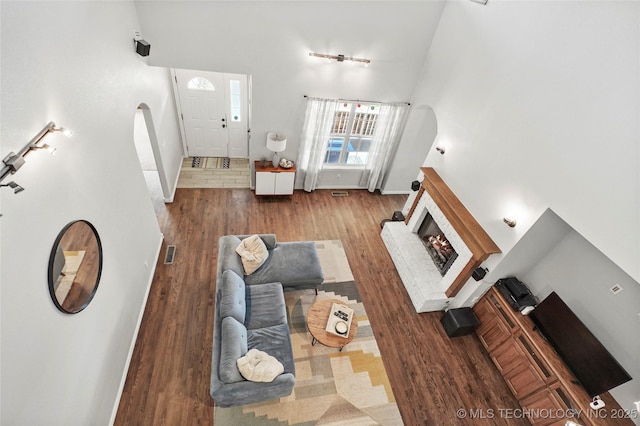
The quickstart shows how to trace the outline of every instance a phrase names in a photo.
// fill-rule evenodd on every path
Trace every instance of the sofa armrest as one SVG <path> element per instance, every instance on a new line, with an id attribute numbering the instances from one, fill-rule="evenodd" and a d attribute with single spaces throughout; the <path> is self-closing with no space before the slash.
<path id="1" fill-rule="evenodd" d="M 295 378 L 293 374 L 289 373 L 285 373 L 278 376 L 271 382 L 258 382 L 244 381 L 226 384 L 212 378 L 210 392 L 212 398 L 218 407 L 228 407 L 275 399 L 287 396 L 291 394 L 295 383 Z"/>

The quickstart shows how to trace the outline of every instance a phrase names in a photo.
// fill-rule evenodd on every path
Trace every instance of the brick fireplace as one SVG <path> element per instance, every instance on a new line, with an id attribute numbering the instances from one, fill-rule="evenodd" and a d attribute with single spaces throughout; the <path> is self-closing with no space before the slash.
<path id="1" fill-rule="evenodd" d="M 501 252 L 498 247 L 446 184 L 433 168 L 422 167 L 423 181 L 404 222 L 388 222 L 384 225 L 381 236 L 417 312 L 439 311 L 446 309 L 451 300 L 464 286 L 475 269 L 492 254 Z M 418 232 L 426 216 L 431 216 L 444 236 L 457 252 L 457 256 L 443 276 L 427 251 Z"/>

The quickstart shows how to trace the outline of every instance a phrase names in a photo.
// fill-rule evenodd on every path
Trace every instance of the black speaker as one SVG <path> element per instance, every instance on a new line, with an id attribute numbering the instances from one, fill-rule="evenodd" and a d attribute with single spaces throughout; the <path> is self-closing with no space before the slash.
<path id="1" fill-rule="evenodd" d="M 414 180 L 411 184 L 411 188 L 413 191 L 417 191 L 420 187 L 420 182 L 416 180 Z"/>
<path id="2" fill-rule="evenodd" d="M 456 337 L 471 334 L 480 323 L 479 320 L 471 308 L 466 307 L 462 308 L 451 309 L 445 312 L 441 318 L 441 322 L 446 332 L 449 337 Z"/>
<path id="3" fill-rule="evenodd" d="M 392 216 L 392 221 L 403 221 L 406 219 L 401 211 L 395 211 Z"/>
<path id="4" fill-rule="evenodd" d="M 150 44 L 144 40 L 140 39 L 142 40 L 136 40 L 136 51 L 139 55 L 144 57 L 149 56 L 150 50 Z"/>
<path id="5" fill-rule="evenodd" d="M 485 268 L 479 267 L 473 271 L 472 276 L 475 281 L 480 281 L 486 275 L 487 271 Z"/>

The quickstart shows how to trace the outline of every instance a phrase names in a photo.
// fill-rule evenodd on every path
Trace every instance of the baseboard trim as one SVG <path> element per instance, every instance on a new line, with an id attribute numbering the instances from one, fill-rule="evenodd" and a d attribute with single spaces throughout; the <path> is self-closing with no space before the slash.
<path id="1" fill-rule="evenodd" d="M 155 273 L 157 263 L 159 259 L 164 239 L 164 235 L 160 232 L 160 237 L 154 263 L 153 264 L 154 266 L 150 272 L 149 279 L 145 293 L 144 299 L 138 316 L 137 322 L 125 364 L 125 366 L 116 398 L 109 424 L 110 426 L 114 425 L 115 420 L 124 388 L 130 365 L 133 353 L 143 318 L 151 287 Z"/>
<path id="2" fill-rule="evenodd" d="M 401 190 L 388 191 L 386 190 L 380 190 L 382 195 L 407 195 L 411 193 L 411 191 Z"/>
<path id="3" fill-rule="evenodd" d="M 165 203 L 171 203 L 174 201 L 175 195 L 178 185 L 178 183 L 180 176 L 181 167 L 179 167 L 175 176 L 175 177 L 171 190 L 171 197 L 167 199 L 164 200 Z M 180 164 L 182 164 L 183 160 L 187 157 L 183 155 L 180 160 Z"/>

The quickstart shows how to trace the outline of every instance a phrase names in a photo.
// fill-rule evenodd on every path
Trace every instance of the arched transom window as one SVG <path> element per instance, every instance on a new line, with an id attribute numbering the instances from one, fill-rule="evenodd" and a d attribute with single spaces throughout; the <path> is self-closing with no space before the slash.
<path id="1" fill-rule="evenodd" d="M 215 89 L 213 85 L 210 81 L 205 78 L 201 77 L 194 77 L 188 82 L 187 87 L 188 89 L 201 90 L 215 91 Z"/>

